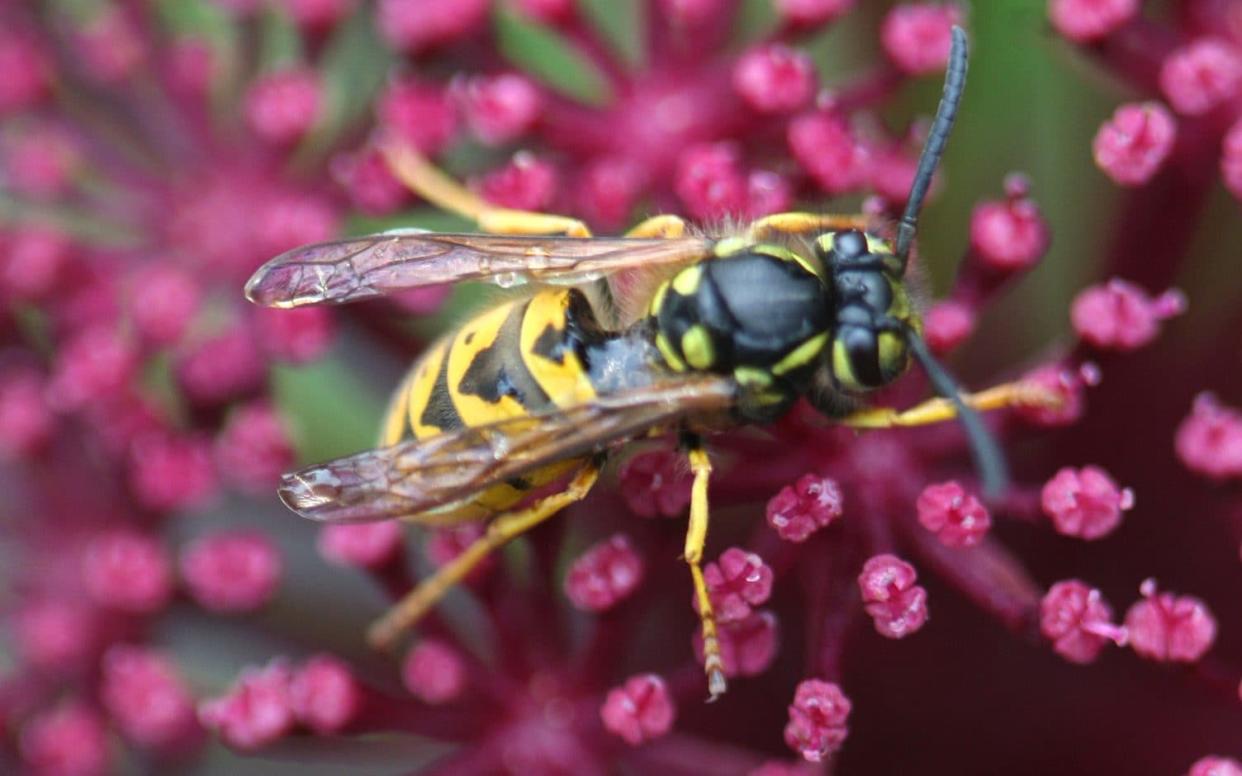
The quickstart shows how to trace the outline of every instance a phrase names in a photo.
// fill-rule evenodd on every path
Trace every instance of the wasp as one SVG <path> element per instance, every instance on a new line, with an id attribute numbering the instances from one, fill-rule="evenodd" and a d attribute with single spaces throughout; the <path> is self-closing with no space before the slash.
<path id="1" fill-rule="evenodd" d="M 485 556 L 588 495 L 610 450 L 642 436 L 678 433 L 694 478 L 684 552 L 700 614 L 708 691 L 713 700 L 726 690 L 713 607 L 700 569 L 708 527 L 708 483 L 712 468 L 703 435 L 736 425 L 772 423 L 802 397 L 838 424 L 859 428 L 907 426 L 961 418 L 987 489 L 998 490 L 1005 479 L 1003 457 L 975 411 L 1047 401 L 1031 386 L 1013 382 L 967 397 L 930 354 L 904 277 L 922 203 L 951 130 L 964 88 L 968 58 L 965 33 L 955 27 L 944 88 L 905 208 L 890 243 L 865 216 L 793 212 L 771 215 L 739 228 L 699 233 L 671 214 L 651 217 L 620 238 L 594 238 L 583 222 L 563 216 L 499 208 L 480 200 L 408 147 L 388 142 L 383 151 L 394 174 L 426 200 L 475 221 L 483 234 L 450 234 L 406 230 L 313 245 L 279 255 L 260 268 L 245 287 L 250 301 L 277 307 L 347 302 L 420 286 L 466 280 L 534 286 L 533 293 L 487 310 L 431 346 L 412 367 L 389 404 L 377 448 L 284 475 L 278 494 L 290 509 L 313 520 L 334 522 L 397 518 L 427 526 L 485 520 L 487 530 L 459 556 L 422 582 L 369 629 L 370 643 L 385 648 L 412 626 Z M 912 360 L 919 362 L 939 396 L 905 411 L 864 405 L 864 395 L 900 377 Z M 641 277 L 639 303 L 626 302 L 611 282 Z"/>

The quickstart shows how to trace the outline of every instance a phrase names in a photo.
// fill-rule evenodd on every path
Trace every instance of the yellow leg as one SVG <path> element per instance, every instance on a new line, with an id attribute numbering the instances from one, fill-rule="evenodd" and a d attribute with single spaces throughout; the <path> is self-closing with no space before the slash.
<path id="1" fill-rule="evenodd" d="M 680 217 L 669 214 L 664 214 L 650 217 L 641 222 L 628 231 L 625 236 L 631 238 L 657 238 L 672 239 L 681 237 L 685 234 L 687 226 L 685 221 Z"/>
<path id="2" fill-rule="evenodd" d="M 901 426 L 917 426 L 956 419 L 957 412 L 952 403 L 942 398 L 934 398 L 903 411 L 885 407 L 867 408 L 848 415 L 836 422 L 855 428 L 885 428 Z M 1040 386 L 1025 382 L 1013 382 L 998 385 L 978 393 L 961 395 L 963 402 L 980 412 L 1013 407 L 1058 407 L 1062 398 Z"/>
<path id="3" fill-rule="evenodd" d="M 708 498 L 708 483 L 712 468 L 710 460 L 705 450 L 696 442 L 689 451 L 688 456 L 694 478 L 692 487 L 690 515 L 684 550 L 684 559 L 689 565 L 700 614 L 705 660 L 704 665 L 708 681 L 709 701 L 714 701 L 726 691 L 727 685 L 724 672 L 714 611 L 702 571 L 702 557 L 709 523 Z"/>
<path id="4" fill-rule="evenodd" d="M 862 214 L 821 214 L 797 212 L 788 212 L 769 215 L 752 222 L 748 230 L 751 239 L 759 238 L 769 232 L 790 233 L 805 233 L 832 230 L 845 230 L 850 229 L 867 230 L 873 222 L 872 217 Z"/>
<path id="5" fill-rule="evenodd" d="M 580 220 L 564 216 L 503 208 L 491 204 L 466 189 L 432 164 L 408 144 L 391 141 L 380 145 L 380 149 L 392 173 L 405 185 L 427 201 L 445 210 L 475 221 L 482 231 L 497 234 L 532 235 L 561 234 L 572 237 L 592 237 L 589 228 Z"/>
<path id="6" fill-rule="evenodd" d="M 530 530 L 571 504 L 582 499 L 588 493 L 598 477 L 599 469 L 595 464 L 590 464 L 579 471 L 564 491 L 550 495 L 525 509 L 499 516 L 490 522 L 484 535 L 467 547 L 463 553 L 421 583 L 388 611 L 382 618 L 372 625 L 368 632 L 368 641 L 378 649 L 388 649 L 401 633 L 412 627 L 455 585 L 470 573 L 476 565 L 488 555 L 514 538 Z"/>

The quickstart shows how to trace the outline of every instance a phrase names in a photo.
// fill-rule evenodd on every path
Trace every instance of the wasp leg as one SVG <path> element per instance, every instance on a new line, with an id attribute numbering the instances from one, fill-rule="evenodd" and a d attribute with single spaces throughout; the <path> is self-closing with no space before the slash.
<path id="1" fill-rule="evenodd" d="M 822 214 L 798 212 L 789 212 L 768 215 L 753 222 L 748 229 L 748 235 L 753 239 L 772 233 L 807 233 L 831 230 L 867 230 L 873 223 L 872 217 L 862 214 Z"/>
<path id="2" fill-rule="evenodd" d="M 686 222 L 680 217 L 669 214 L 664 214 L 647 218 L 628 231 L 625 236 L 629 238 L 658 238 L 671 239 L 683 237 L 687 228 Z"/>
<path id="3" fill-rule="evenodd" d="M 690 467 L 694 477 L 691 495 L 690 515 L 684 549 L 684 558 L 690 568 L 701 621 L 704 655 L 704 667 L 708 678 L 709 702 L 714 701 L 726 691 L 727 685 L 725 678 L 715 615 L 701 566 L 709 519 L 707 488 L 712 469 L 710 459 L 696 438 L 691 443 L 688 453 Z"/>
<path id="4" fill-rule="evenodd" d="M 953 403 L 943 398 L 934 398 L 903 411 L 885 407 L 866 408 L 847 415 L 836 422 L 855 428 L 885 428 L 903 426 L 917 426 L 951 420 L 958 415 Z M 972 394 L 962 394 L 961 398 L 964 403 L 979 411 L 986 411 L 1015 407 L 1059 407 L 1062 401 L 1061 397 L 1042 387 L 1028 382 L 1017 381 L 998 385 L 984 391 Z"/>
<path id="5" fill-rule="evenodd" d="M 581 469 L 564 491 L 550 495 L 527 508 L 498 516 L 489 523 L 483 536 L 473 542 L 456 558 L 423 581 L 369 628 L 367 636 L 370 644 L 379 649 L 388 649 L 401 633 L 415 625 L 450 589 L 468 575 L 479 562 L 514 538 L 530 530 L 571 504 L 585 497 L 598 478 L 599 466 L 593 462 Z"/>
<path id="6" fill-rule="evenodd" d="M 381 145 L 381 151 L 392 173 L 405 185 L 424 199 L 442 209 L 475 221 L 482 231 L 496 234 L 533 235 L 562 234 L 566 236 L 587 238 L 592 236 L 590 230 L 582 221 L 565 216 L 504 208 L 493 205 L 474 194 L 433 165 L 408 144 L 390 142 Z"/>

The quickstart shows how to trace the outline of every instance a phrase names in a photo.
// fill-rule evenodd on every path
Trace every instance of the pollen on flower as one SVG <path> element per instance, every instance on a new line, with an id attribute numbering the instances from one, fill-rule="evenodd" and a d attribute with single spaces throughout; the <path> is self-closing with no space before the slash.
<path id="1" fill-rule="evenodd" d="M 1175 438 L 1175 450 L 1178 457 L 1187 468 L 1196 473 L 1218 481 L 1242 476 L 1242 412 L 1221 403 L 1212 393 L 1204 392 L 1196 397 L 1190 414 L 1178 427 Z"/>
<path id="2" fill-rule="evenodd" d="M 857 579 L 865 610 L 872 618 L 876 631 L 886 637 L 895 639 L 907 637 L 922 628 L 928 619 L 927 592 L 922 586 L 916 585 L 917 573 L 912 565 L 890 554 L 882 554 L 869 558 Z"/>
<path id="3" fill-rule="evenodd" d="M 939 355 L 953 350 L 973 334 L 976 324 L 976 314 L 970 306 L 953 300 L 943 300 L 932 306 L 924 316 L 924 337 L 930 348 Z"/>
<path id="4" fill-rule="evenodd" d="M 307 660 L 293 672 L 288 691 L 289 704 L 296 719 L 316 734 L 327 735 L 339 732 L 352 722 L 361 708 L 363 700 L 362 693 L 349 666 L 345 661 L 330 655 L 316 655 Z"/>
<path id="5" fill-rule="evenodd" d="M 246 612 L 259 608 L 270 600 L 279 584 L 282 564 L 278 550 L 267 536 L 257 531 L 238 530 L 221 532 L 199 538 L 187 546 L 181 554 L 181 573 L 195 601 L 208 610 L 224 613 Z"/>
<path id="6" fill-rule="evenodd" d="M 109 531 L 93 539 L 86 548 L 82 561 L 82 575 L 84 586 L 93 599 L 104 606 L 129 613 L 152 613 L 164 607 L 171 598 L 174 584 L 170 558 L 161 543 L 153 537 L 131 530 L 119 528 Z"/>
<path id="7" fill-rule="evenodd" d="M 1238 120 L 1230 129 L 1224 139 L 1220 163 L 1222 178 L 1227 188 L 1237 199 L 1242 200 L 1242 120 Z"/>
<path id="8" fill-rule="evenodd" d="M 689 503 L 693 479 L 683 456 L 670 449 L 659 449 L 640 453 L 631 457 L 622 464 L 619 470 L 620 491 L 630 510 L 641 517 L 675 517 L 682 514 Z"/>
<path id="9" fill-rule="evenodd" d="M 246 117 L 250 127 L 259 137 L 273 144 L 291 144 L 302 138 L 311 128 L 319 116 L 321 101 L 321 88 L 317 74 L 307 68 L 291 68 L 261 76 L 252 83 L 245 101 Z"/>
<path id="10" fill-rule="evenodd" d="M 1156 297 L 1151 297 L 1141 288 L 1121 279 L 1114 278 L 1103 284 L 1087 288 L 1076 297 L 1071 307 L 1071 321 L 1079 335 L 1087 342 L 1098 348 L 1125 351 L 1137 349 L 1151 342 L 1159 334 L 1161 322 L 1182 313 L 1186 306 L 1185 296 L 1174 288 Z"/>
<path id="11" fill-rule="evenodd" d="M 1214 642 L 1217 626 L 1216 621 L 1204 602 L 1193 596 L 1179 596 L 1168 592 L 1158 593 L 1154 579 L 1147 579 L 1140 588 L 1143 599 L 1132 605 L 1126 614 L 1125 622 L 1130 644 L 1138 655 L 1152 660 L 1174 662 L 1193 662 L 1199 660 Z"/>
<path id="12" fill-rule="evenodd" d="M 132 645 L 117 645 L 108 650 L 102 661 L 101 700 L 116 725 L 126 738 L 143 748 L 166 751 L 182 749 L 195 743 L 200 732 L 192 695 L 170 658 L 154 649 Z"/>
<path id="13" fill-rule="evenodd" d="M 1095 466 L 1086 466 L 1077 470 L 1072 467 L 1064 467 L 1045 484 L 1041 492 L 1041 504 L 1045 514 L 1050 518 L 1059 533 L 1087 540 L 1102 538 L 1115 530 L 1121 521 L 1123 512 L 1133 507 L 1135 494 L 1128 488 L 1119 488 L 1105 470 Z"/>
<path id="14" fill-rule="evenodd" d="M 880 30 L 881 42 L 888 58 L 904 72 L 914 75 L 922 75 L 943 69 L 947 64 L 951 43 L 951 27 L 961 23 L 962 11 L 955 3 L 944 3 L 917 2 L 898 5 L 892 8 L 885 17 Z"/>
<path id="15" fill-rule="evenodd" d="M 401 524 L 395 520 L 365 523 L 327 525 L 320 529 L 317 542 L 318 553 L 328 562 L 343 566 L 375 569 L 383 566 L 396 557 L 403 547 L 403 532 Z"/>
<path id="16" fill-rule="evenodd" d="M 1242 763 L 1233 758 L 1220 756 L 1205 756 L 1192 764 L 1186 776 L 1242 776 Z"/>
<path id="17" fill-rule="evenodd" d="M 801 681 L 796 689 L 793 702 L 788 708 L 789 719 L 784 731 L 785 743 L 811 762 L 820 762 L 840 748 L 848 735 L 848 720 L 852 706 L 850 700 L 836 683 L 815 679 L 809 679 Z"/>
<path id="18" fill-rule="evenodd" d="M 759 675 L 768 669 L 775 657 L 779 646 L 779 631 L 777 617 L 769 610 L 754 611 L 745 618 L 720 624 L 718 631 L 720 650 L 724 673 L 729 677 L 746 677 Z M 704 663 L 703 641 L 701 633 L 696 631 L 691 641 L 699 663 Z"/>
<path id="19" fill-rule="evenodd" d="M 1049 16 L 1053 25 L 1061 35 L 1074 42 L 1081 43 L 1097 40 L 1110 34 L 1135 17 L 1139 8 L 1139 0 L 1051 0 L 1049 4 Z"/>
<path id="20" fill-rule="evenodd" d="M 601 718 L 606 729 L 620 737 L 632 746 L 661 737 L 670 731 L 676 716 L 675 704 L 663 679 L 654 673 L 630 677 L 624 684 L 609 691 L 600 710 Z"/>
<path id="21" fill-rule="evenodd" d="M 703 573 L 718 623 L 725 623 L 745 619 L 751 615 L 752 609 L 765 603 L 771 595 L 773 572 L 760 556 L 737 547 L 731 547 L 723 552 L 717 561 L 706 564 Z M 693 600 L 697 610 L 697 599 Z"/>
<path id="22" fill-rule="evenodd" d="M 1146 182 L 1156 173 L 1171 151 L 1176 140 L 1177 126 L 1173 115 L 1158 102 L 1124 104 L 1119 107 L 1110 119 L 1101 126 L 1093 140 L 1093 155 L 1097 166 L 1118 184 L 1125 186 L 1136 186 Z"/>
<path id="23" fill-rule="evenodd" d="M 837 194 L 856 189 L 864 183 L 870 175 L 871 159 L 870 151 L 856 136 L 844 118 L 830 110 L 814 110 L 798 116 L 790 122 L 787 131 L 787 142 L 792 156 L 827 194 Z"/>
<path id="24" fill-rule="evenodd" d="M 454 92 L 462 106 L 465 121 L 471 132 L 481 142 L 488 145 L 500 145 L 517 139 L 529 130 L 537 121 L 543 108 L 543 96 L 538 87 L 526 76 L 516 73 L 503 73 L 495 76 L 480 76 L 467 79 L 456 86 Z"/>
<path id="25" fill-rule="evenodd" d="M 829 525 L 843 514 L 843 497 L 840 487 L 834 480 L 809 473 L 803 475 L 792 485 L 786 486 L 769 500 L 766 509 L 767 522 L 785 541 L 798 542 L 804 541 L 814 532 Z"/>
<path id="26" fill-rule="evenodd" d="M 970 231 L 971 244 L 979 260 L 993 269 L 1004 272 L 1014 272 L 1031 268 L 1046 253 L 1050 242 L 1049 230 L 1039 207 L 1029 196 L 1029 186 L 1024 176 L 1012 174 L 1005 180 L 1006 200 L 982 202 L 975 207 L 971 216 Z"/>
<path id="27" fill-rule="evenodd" d="M 1040 630 L 1043 635 L 1052 642 L 1054 651 L 1071 663 L 1088 663 L 1094 661 L 1108 641 L 1124 644 L 1125 630 L 1112 623 L 1113 612 L 1100 591 L 1078 580 L 1066 580 L 1053 584 L 1040 602 Z"/>
<path id="28" fill-rule="evenodd" d="M 936 534 L 941 543 L 948 547 L 969 547 L 978 544 L 990 529 L 991 519 L 987 509 L 973 494 L 966 492 L 956 480 L 945 483 L 930 485 L 923 490 L 916 503 L 918 519 L 924 528 Z"/>
<path id="29" fill-rule="evenodd" d="M 817 79 L 813 61 L 806 54 L 780 44 L 769 44 L 752 49 L 740 57 L 733 69 L 733 85 L 738 94 L 756 111 L 767 114 L 789 113 L 808 104 L 814 96 L 817 85 Z"/>
<path id="30" fill-rule="evenodd" d="M 605 611 L 631 595 L 643 579 L 643 561 L 626 535 L 617 534 L 590 547 L 572 563 L 565 577 L 564 586 L 565 593 L 574 606 L 585 611 Z"/>
<path id="31" fill-rule="evenodd" d="M 453 701 L 460 697 L 469 683 L 469 677 L 464 660 L 454 647 L 438 639 L 426 638 L 415 644 L 406 655 L 402 665 L 402 679 L 405 686 L 414 696 L 429 704 L 441 704 Z"/>
<path id="32" fill-rule="evenodd" d="M 198 709 L 199 720 L 207 728 L 216 732 L 225 744 L 235 749 L 246 751 L 256 750 L 284 737 L 293 729 L 296 722 L 289 691 L 293 673 L 285 661 L 278 659 L 263 667 L 246 669 L 225 695 L 202 702 Z"/>
<path id="33" fill-rule="evenodd" d="M 1242 52 L 1223 39 L 1201 38 L 1172 52 L 1164 61 L 1159 76 L 1161 89 L 1174 109 L 1186 115 L 1201 115 L 1234 98 L 1242 87 Z"/>
<path id="34" fill-rule="evenodd" d="M 73 701 L 41 713 L 27 722 L 21 731 L 19 746 L 21 757 L 31 774 L 71 774 L 75 776 L 103 776 L 110 771 L 110 757 L 106 723 L 100 714 L 81 702 Z"/>

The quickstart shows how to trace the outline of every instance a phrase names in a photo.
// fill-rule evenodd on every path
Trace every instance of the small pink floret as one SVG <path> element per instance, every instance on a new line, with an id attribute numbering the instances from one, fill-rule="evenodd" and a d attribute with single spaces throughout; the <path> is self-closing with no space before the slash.
<path id="1" fill-rule="evenodd" d="M 623 534 L 617 534 L 590 547 L 571 564 L 564 581 L 564 592 L 576 608 L 586 611 L 600 612 L 611 608 L 631 595 L 642 581 L 644 568 L 641 556 L 637 553 L 628 537 Z"/>
<path id="2" fill-rule="evenodd" d="M 676 716 L 675 704 L 663 679 L 654 673 L 631 677 L 621 686 L 609 691 L 599 712 L 605 728 L 633 746 L 661 737 L 670 731 Z"/>
<path id="3" fill-rule="evenodd" d="M 837 684 L 816 679 L 807 679 L 798 684 L 793 702 L 788 708 L 789 720 L 785 728 L 784 734 L 787 745 L 811 762 L 820 762 L 841 747 L 848 735 L 848 720 L 851 710 L 851 702 Z"/>
<path id="4" fill-rule="evenodd" d="M 215 460 L 221 476 L 245 491 L 256 494 L 268 493 L 274 488 L 281 474 L 292 465 L 294 454 L 283 420 L 268 401 L 258 400 L 234 409 L 215 443 Z"/>
<path id="5" fill-rule="evenodd" d="M 928 486 L 921 493 L 916 504 L 918 519 L 924 528 L 936 534 L 941 543 L 948 547 L 969 547 L 978 544 L 990 529 L 991 519 L 987 509 L 974 495 L 966 492 L 956 480 Z"/>
<path id="6" fill-rule="evenodd" d="M 354 719 L 361 707 L 363 700 L 361 689 L 355 679 L 349 665 L 342 660 L 330 655 L 317 655 L 310 658 L 294 672 L 289 688 L 289 702 L 294 715 L 304 726 L 321 735 L 328 735 L 340 732 Z"/>
<path id="7" fill-rule="evenodd" d="M 1242 413 L 1232 407 L 1222 404 L 1212 393 L 1204 392 L 1195 398 L 1191 413 L 1178 427 L 1175 438 L 1175 449 L 1178 457 L 1187 468 L 1196 473 L 1218 481 L 1242 477 Z"/>
<path id="8" fill-rule="evenodd" d="M 843 514 L 843 497 L 839 485 L 831 479 L 808 473 L 803 475 L 791 486 L 786 486 L 769 501 L 766 508 L 767 523 L 786 541 L 797 542 L 805 541 L 813 532 L 829 525 Z"/>
<path id="9" fill-rule="evenodd" d="M 542 93 L 530 79 L 518 73 L 504 73 L 494 76 L 477 76 L 465 81 L 457 90 L 466 122 L 474 136 L 486 145 L 498 145 L 516 140 L 530 129 L 539 118 L 543 105 Z"/>
<path id="10" fill-rule="evenodd" d="M 1057 531 L 1062 534 L 1088 540 L 1101 538 L 1113 532 L 1120 524 L 1123 513 L 1133 507 L 1135 494 L 1128 488 L 1120 488 L 1104 470 L 1095 466 L 1087 466 L 1080 469 L 1064 467 L 1044 485 L 1041 494 L 1041 504 L 1044 512 L 1052 521 Z"/>
<path id="11" fill-rule="evenodd" d="M 779 628 L 776 616 L 767 609 L 753 612 L 743 619 L 722 623 L 718 629 L 720 650 L 724 673 L 729 677 L 745 677 L 759 675 L 768 669 L 775 657 L 779 644 Z M 704 663 L 702 634 L 696 630 L 692 640 L 692 645 L 699 662 Z"/>
<path id="12" fill-rule="evenodd" d="M 207 610 L 224 613 L 250 612 L 264 605 L 273 597 L 279 584 L 282 566 L 280 554 L 274 543 L 265 535 L 257 531 L 238 530 L 221 532 L 197 539 L 185 548 L 181 556 L 181 570 L 192 597 Z"/>
<path id="13" fill-rule="evenodd" d="M 745 619 L 752 613 L 752 607 L 760 606 L 767 601 L 771 593 L 773 578 L 772 570 L 759 555 L 733 546 L 722 553 L 717 562 L 709 563 L 704 567 L 704 576 L 718 623 L 723 623 Z"/>
<path id="14" fill-rule="evenodd" d="M 318 552 L 325 560 L 338 565 L 373 569 L 382 567 L 395 557 L 403 546 L 403 530 L 399 521 L 388 520 L 368 523 L 327 525 L 320 529 L 317 545 Z"/>
<path id="15" fill-rule="evenodd" d="M 250 87 L 245 100 L 246 118 L 252 130 L 262 139 L 274 144 L 291 144 L 302 138 L 313 126 L 319 115 L 321 99 L 319 78 L 312 70 L 301 68 L 294 68 L 260 76 Z"/>
<path id="16" fill-rule="evenodd" d="M 1135 186 L 1146 182 L 1156 173 L 1173 148 L 1177 132 L 1177 125 L 1171 113 L 1157 102 L 1127 104 L 1120 106 L 1109 120 L 1102 125 L 1093 139 L 1093 155 L 1097 166 L 1118 184 L 1125 186 Z"/>
<path id="17" fill-rule="evenodd" d="M 1172 107 L 1184 115 L 1201 115 L 1235 98 L 1242 87 L 1242 51 L 1223 39 L 1201 38 L 1174 51 L 1165 59 L 1159 74 L 1161 88 Z"/>
<path id="18" fill-rule="evenodd" d="M 1152 660 L 1174 662 L 1196 662 L 1210 648 L 1216 636 L 1217 622 L 1204 602 L 1194 596 L 1178 596 L 1168 592 L 1159 593 L 1152 579 L 1144 582 L 1141 588 L 1143 599 L 1131 606 L 1126 615 L 1125 622 L 1131 646 L 1141 656 Z"/>
<path id="19" fill-rule="evenodd" d="M 200 733 L 193 696 L 171 660 L 164 654 L 146 647 L 117 644 L 103 656 L 100 698 L 116 725 L 128 739 L 145 748 L 165 751 L 181 749 L 196 742 Z"/>
<path id="20" fill-rule="evenodd" d="M 886 637 L 895 639 L 907 637 L 921 629 L 928 619 L 927 596 L 925 588 L 915 584 L 918 575 L 913 566 L 890 554 L 881 554 L 873 557 L 866 562 L 858 578 L 858 583 L 865 609 L 872 618 L 877 632 Z"/>
<path id="21" fill-rule="evenodd" d="M 27 722 L 22 728 L 18 745 L 21 755 L 31 774 L 49 774 L 73 776 L 102 776 L 110 772 L 110 756 L 106 722 L 97 712 L 80 702 L 69 702 L 51 710 L 42 712 Z"/>
<path id="22" fill-rule="evenodd" d="M 1029 196 L 1025 182 L 1014 182 L 1022 176 L 1011 175 L 1006 182 L 1007 195 L 1005 200 L 982 202 L 975 207 L 971 217 L 970 230 L 971 245 L 980 261 L 993 269 L 1003 272 L 1014 272 L 1031 268 L 1046 252 L 1050 243 L 1049 229 L 1040 209 Z"/>
<path id="23" fill-rule="evenodd" d="M 831 21 L 845 14 L 855 6 L 857 0 L 774 0 L 775 10 L 788 22 L 800 26 L 815 26 Z"/>
<path id="24" fill-rule="evenodd" d="M 1242 776 L 1242 762 L 1230 757 L 1216 756 L 1206 756 L 1194 762 L 1185 776 Z"/>
<path id="25" fill-rule="evenodd" d="M 1176 290 L 1169 290 L 1157 297 L 1151 297 L 1141 288 L 1123 280 L 1114 278 L 1105 284 L 1089 287 L 1076 296 L 1071 308 L 1071 320 L 1075 329 L 1084 340 L 1098 348 L 1125 351 L 1133 350 L 1148 344 L 1159 334 L 1161 322 L 1182 313 L 1186 306 L 1185 296 Z"/>
<path id="26" fill-rule="evenodd" d="M 944 68 L 948 60 L 951 44 L 951 27 L 961 23 L 962 16 L 961 9 L 954 3 L 917 2 L 898 5 L 887 13 L 881 27 L 881 42 L 886 54 L 895 65 L 905 72 L 915 76 L 935 72 Z"/>
<path id="27" fill-rule="evenodd" d="M 469 681 L 465 662 L 455 648 L 440 640 L 429 638 L 420 641 L 409 650 L 402 665 L 402 677 L 405 687 L 414 695 L 428 704 L 439 704 L 451 702 L 461 696 Z"/>
<path id="28" fill-rule="evenodd" d="M 825 110 L 815 110 L 795 117 L 787 127 L 787 143 L 793 157 L 827 194 L 838 194 L 857 189 L 867 181 L 870 175 L 872 162 L 870 149 L 859 140 L 841 115 Z"/>
<path id="29" fill-rule="evenodd" d="M 1109 640 L 1124 643 L 1124 631 L 1112 623 L 1113 612 L 1100 591 L 1078 580 L 1066 580 L 1053 584 L 1040 602 L 1040 632 L 1052 642 L 1054 650 L 1066 660 L 1076 663 L 1088 663 L 1094 661 Z"/>
<path id="30" fill-rule="evenodd" d="M 631 511 L 642 517 L 675 517 L 683 514 L 690 500 L 692 477 L 683 456 L 672 450 L 660 449 L 640 453 L 628 459 L 621 465 L 618 476 L 622 495 Z"/>
<path id="31" fill-rule="evenodd" d="M 153 613 L 163 608 L 172 596 L 174 584 L 171 561 L 167 552 L 158 540 L 133 530 L 118 528 L 96 537 L 87 547 L 82 562 L 82 576 L 84 585 L 93 599 L 102 605 L 128 613 Z"/>
<path id="32" fill-rule="evenodd" d="M 263 667 L 246 669 L 225 695 L 201 703 L 198 710 L 199 720 L 207 728 L 216 732 L 226 745 L 242 751 L 253 751 L 281 739 L 292 730 L 296 722 L 290 697 L 291 670 L 284 660 L 276 660 Z"/>
<path id="33" fill-rule="evenodd" d="M 736 92 L 756 111 L 767 114 L 789 113 L 808 104 L 814 96 L 817 85 L 817 79 L 814 63 L 808 55 L 780 44 L 769 44 L 749 50 L 738 59 L 733 71 L 733 85 Z"/>
<path id="34" fill-rule="evenodd" d="M 1050 20 L 1059 33 L 1073 42 L 1082 43 L 1097 40 L 1110 34 L 1135 17 L 1139 9 L 1139 0 L 1050 0 L 1048 9 Z"/>
<path id="35" fill-rule="evenodd" d="M 976 316 L 974 310 L 968 305 L 952 300 L 944 300 L 933 305 L 924 316 L 924 338 L 933 351 L 939 354 L 944 354 L 956 348 L 973 334 L 976 324 Z"/>

